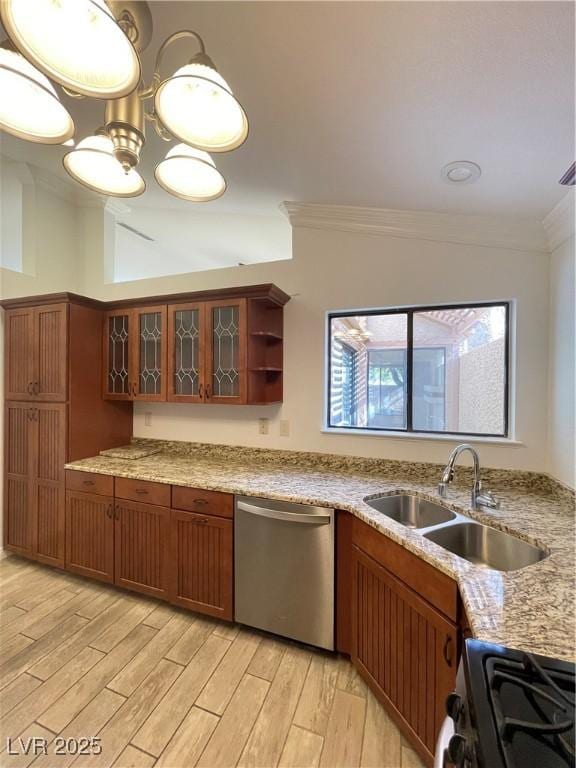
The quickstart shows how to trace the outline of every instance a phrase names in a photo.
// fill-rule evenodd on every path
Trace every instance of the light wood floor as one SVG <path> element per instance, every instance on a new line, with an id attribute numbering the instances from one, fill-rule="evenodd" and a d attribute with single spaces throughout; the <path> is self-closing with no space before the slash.
<path id="1" fill-rule="evenodd" d="M 247 768 L 299 767 L 421 768 L 420 761 L 346 659 L 253 631 L 200 617 L 151 600 L 78 578 L 7 555 L 0 559 L 0 767 L 5 768 L 58 768 L 68 765 L 175 768 L 241 766 Z M 53 754 L 60 737 L 72 750 L 80 738 L 100 737 L 101 755 Z M 30 737 L 38 737 L 37 745 L 47 744 L 47 754 L 24 752 Z"/>

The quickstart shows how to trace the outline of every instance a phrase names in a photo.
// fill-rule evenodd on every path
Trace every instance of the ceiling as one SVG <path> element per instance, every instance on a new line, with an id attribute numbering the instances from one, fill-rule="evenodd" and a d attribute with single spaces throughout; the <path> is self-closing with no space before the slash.
<path id="1" fill-rule="evenodd" d="M 229 182 L 224 198 L 201 206 L 203 212 L 280 216 L 277 205 L 283 200 L 375 207 L 543 218 L 566 192 L 557 182 L 574 157 L 574 4 L 567 2 L 166 2 L 151 2 L 155 26 L 153 43 L 144 54 L 146 80 L 150 77 L 153 58 L 161 41 L 175 29 L 192 28 L 202 33 L 209 54 L 244 105 L 250 120 L 250 135 L 244 147 L 214 158 Z M 149 188 L 141 198 L 126 201 L 129 206 L 161 217 L 163 208 L 193 213 L 200 206 L 175 200 L 157 187 L 153 179 L 153 168 L 170 146 L 159 139 L 149 126 L 142 167 Z M 3 135 L 2 152 L 61 174 L 62 149 L 29 144 Z M 104 104 L 92 100 L 76 101 L 63 97 L 77 122 L 77 140 L 102 124 Z M 483 176 L 473 186 L 448 185 L 439 174 L 447 162 L 465 159 L 480 164 Z M 166 72 L 174 70 L 189 55 L 183 41 L 166 56 Z"/>

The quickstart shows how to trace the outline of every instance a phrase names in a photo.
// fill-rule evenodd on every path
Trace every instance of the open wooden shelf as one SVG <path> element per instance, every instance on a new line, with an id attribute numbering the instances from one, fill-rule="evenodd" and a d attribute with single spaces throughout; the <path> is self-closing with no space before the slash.
<path id="1" fill-rule="evenodd" d="M 255 331 L 251 331 L 250 334 L 252 336 L 264 338 L 273 341 L 283 341 L 283 336 L 279 334 L 268 331 L 261 331 L 257 330 Z"/>
<path id="2" fill-rule="evenodd" d="M 253 372 L 269 372 L 278 373 L 282 372 L 282 368 L 273 366 L 258 366 L 256 367 L 251 367 L 249 370 Z"/>

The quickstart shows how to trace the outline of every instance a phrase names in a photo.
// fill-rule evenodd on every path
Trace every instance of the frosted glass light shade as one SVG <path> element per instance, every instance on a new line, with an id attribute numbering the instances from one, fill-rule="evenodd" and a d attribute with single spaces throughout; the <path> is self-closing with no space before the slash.
<path id="1" fill-rule="evenodd" d="M 79 142 L 75 149 L 65 155 L 63 159 L 64 167 L 71 177 L 85 186 L 102 194 L 119 197 L 134 197 L 143 193 L 146 187 L 145 182 L 138 172 L 132 169 L 127 174 L 113 154 L 113 143 L 109 137 L 101 135 L 95 135 L 86 138 Z"/>
<path id="2" fill-rule="evenodd" d="M 69 113 L 59 100 L 54 88 L 47 78 L 27 61 L 23 56 L 14 51 L 0 47 L 0 128 L 19 138 L 39 143 L 59 144 L 71 138 L 74 133 L 74 123 Z"/>
<path id="3" fill-rule="evenodd" d="M 155 92 L 155 110 L 165 127 L 181 141 L 200 149 L 212 152 L 223 152 L 235 149 L 244 142 L 248 134 L 248 119 L 242 107 L 233 94 L 227 83 L 214 68 L 199 63 L 190 63 L 177 70 L 174 75 L 161 83 Z"/>
<path id="4" fill-rule="evenodd" d="M 116 98 L 129 94 L 139 83 L 141 72 L 138 56 L 132 44 L 119 26 L 103 0 L 1 0 L 0 5 L 0 18 L 10 38 L 24 55 L 49 77 L 66 87 L 78 93 L 99 98 Z"/>
<path id="5" fill-rule="evenodd" d="M 194 202 L 204 202 L 216 199 L 222 195 L 226 188 L 226 181 L 222 175 L 215 166 L 214 162 L 208 153 L 188 146 L 184 144 L 178 144 L 167 153 L 166 158 L 155 168 L 155 177 L 160 186 L 171 194 L 181 199 Z"/>

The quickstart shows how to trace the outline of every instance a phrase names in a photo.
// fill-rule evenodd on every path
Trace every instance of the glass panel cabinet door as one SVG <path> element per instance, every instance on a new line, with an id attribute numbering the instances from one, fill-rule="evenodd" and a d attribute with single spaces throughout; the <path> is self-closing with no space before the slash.
<path id="1" fill-rule="evenodd" d="M 166 306 L 158 306 L 134 311 L 134 351 L 133 356 L 136 366 L 133 395 L 134 399 L 151 400 L 165 400 L 166 384 Z"/>
<path id="2" fill-rule="evenodd" d="M 200 304 L 183 304 L 168 306 L 168 337 L 169 341 L 168 364 L 168 400 L 179 402 L 203 402 L 205 393 L 204 374 L 204 306 Z"/>
<path id="3" fill-rule="evenodd" d="M 105 317 L 104 338 L 104 396 L 108 399 L 120 399 L 129 400 L 132 396 L 132 382 L 130 374 L 130 357 L 131 319 L 130 310 L 109 312 Z"/>
<path id="4" fill-rule="evenodd" d="M 241 299 L 231 302 L 207 302 L 206 309 L 208 317 L 207 328 L 207 377 L 205 398 L 207 402 L 222 403 L 246 403 L 246 301 Z"/>

